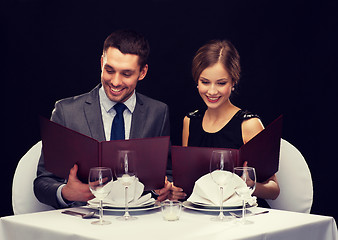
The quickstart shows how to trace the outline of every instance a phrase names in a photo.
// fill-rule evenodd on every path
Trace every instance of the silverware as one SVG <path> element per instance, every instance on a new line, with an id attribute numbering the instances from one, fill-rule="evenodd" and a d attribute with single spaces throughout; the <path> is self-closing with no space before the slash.
<path id="1" fill-rule="evenodd" d="M 96 218 L 100 218 L 96 215 L 95 216 L 95 212 L 92 212 L 84 213 L 68 210 L 64 210 L 66 211 L 62 211 L 61 213 L 70 215 L 75 216 L 80 216 L 84 219 Z"/>
<path id="2" fill-rule="evenodd" d="M 252 216 L 258 215 L 262 214 L 269 213 L 269 211 L 263 211 L 261 212 L 249 214 L 246 215 L 247 217 Z M 239 215 L 235 213 L 231 212 L 230 211 L 230 215 L 231 215 L 237 218 L 242 218 L 242 215 Z"/>

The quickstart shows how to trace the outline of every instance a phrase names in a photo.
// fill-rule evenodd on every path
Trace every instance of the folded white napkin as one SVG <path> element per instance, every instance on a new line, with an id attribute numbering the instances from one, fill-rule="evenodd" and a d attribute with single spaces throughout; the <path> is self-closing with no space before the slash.
<path id="1" fill-rule="evenodd" d="M 194 187 L 193 191 L 191 195 L 187 200 L 193 203 L 202 204 L 212 206 L 220 206 L 220 186 L 216 184 L 209 173 L 203 176 L 196 181 Z M 236 194 L 235 189 L 246 188 L 245 182 L 237 175 L 227 171 L 218 171 L 213 172 L 219 180 L 224 180 L 223 195 L 223 206 L 241 206 L 244 200 Z M 246 198 L 251 206 L 256 203 L 256 197 Z"/>
<path id="2" fill-rule="evenodd" d="M 132 207 L 133 206 L 140 206 L 148 204 L 155 202 L 155 199 L 151 198 L 151 193 L 142 196 L 142 194 L 144 190 L 144 185 L 136 179 L 128 188 L 127 196 L 128 202 L 128 206 Z M 124 207 L 125 205 L 125 187 L 120 180 L 116 180 L 109 183 L 104 187 L 111 188 L 111 190 L 109 194 L 103 201 L 103 205 L 109 206 L 120 207 Z M 99 199 L 95 198 L 87 202 L 91 203 L 89 204 L 99 204 Z"/>

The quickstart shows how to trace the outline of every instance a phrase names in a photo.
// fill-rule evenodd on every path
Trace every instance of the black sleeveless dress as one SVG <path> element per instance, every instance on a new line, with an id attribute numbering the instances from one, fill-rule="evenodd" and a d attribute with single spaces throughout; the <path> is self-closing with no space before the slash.
<path id="1" fill-rule="evenodd" d="M 203 147 L 226 148 L 238 149 L 244 144 L 242 136 L 242 131 L 241 126 L 243 121 L 252 118 L 259 118 L 258 115 L 250 113 L 249 111 L 239 110 L 232 118 L 222 129 L 217 132 L 213 133 L 209 133 L 204 131 L 202 125 L 203 117 L 206 111 L 201 111 L 197 110 L 197 111 L 190 113 L 187 115 L 190 119 L 189 132 L 188 146 Z"/>
<path id="2" fill-rule="evenodd" d="M 227 148 L 238 149 L 244 144 L 242 136 L 242 130 L 241 126 L 243 121 L 252 118 L 259 118 L 259 116 L 248 111 L 244 110 L 239 110 L 232 118 L 222 129 L 217 132 L 213 133 L 209 133 L 204 131 L 202 125 L 203 118 L 206 110 L 202 111 L 197 110 L 186 115 L 190 118 L 189 131 L 188 146 L 201 147 L 223 148 Z M 260 207 L 271 208 L 264 199 L 257 198 L 257 202 Z"/>

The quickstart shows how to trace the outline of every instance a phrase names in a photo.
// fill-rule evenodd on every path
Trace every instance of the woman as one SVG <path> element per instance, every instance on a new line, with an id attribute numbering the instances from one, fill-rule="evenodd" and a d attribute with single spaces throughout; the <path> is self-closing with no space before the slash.
<path id="1" fill-rule="evenodd" d="M 230 97 L 235 88 L 238 83 L 240 76 L 240 58 L 238 53 L 234 46 L 228 41 L 218 41 L 214 40 L 201 47 L 197 52 L 192 63 L 192 74 L 197 86 L 199 94 L 205 103 L 207 108 L 205 111 L 197 111 L 190 113 L 184 118 L 182 140 L 182 146 L 229 148 L 238 149 L 265 128 L 263 126 L 257 115 L 252 114 L 239 108 L 231 103 Z M 274 175 L 264 182 L 257 183 L 254 195 L 263 199 L 274 199 L 278 197 L 279 193 L 279 188 L 276 176 Z M 184 199 L 186 195 L 181 188 L 172 186 L 172 199 Z"/>

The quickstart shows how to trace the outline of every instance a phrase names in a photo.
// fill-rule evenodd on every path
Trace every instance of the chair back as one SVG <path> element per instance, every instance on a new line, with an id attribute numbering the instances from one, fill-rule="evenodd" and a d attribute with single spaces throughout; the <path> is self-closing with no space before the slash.
<path id="1" fill-rule="evenodd" d="M 282 138 L 281 143 L 279 169 L 276 174 L 280 188 L 280 193 L 276 200 L 267 200 L 267 201 L 271 208 L 276 209 L 306 213 L 310 213 L 311 208 L 313 200 L 313 187 L 311 175 L 310 171 L 306 162 L 304 158 L 297 148 L 288 142 Z"/>
<path id="2" fill-rule="evenodd" d="M 14 214 L 20 214 L 37 212 L 42 211 L 50 210 L 55 209 L 38 201 L 34 195 L 33 186 L 33 182 L 37 175 L 37 168 L 39 160 L 41 154 L 42 142 L 40 141 L 32 147 L 20 160 L 18 164 L 14 175 L 12 189 L 12 206 Z"/>

